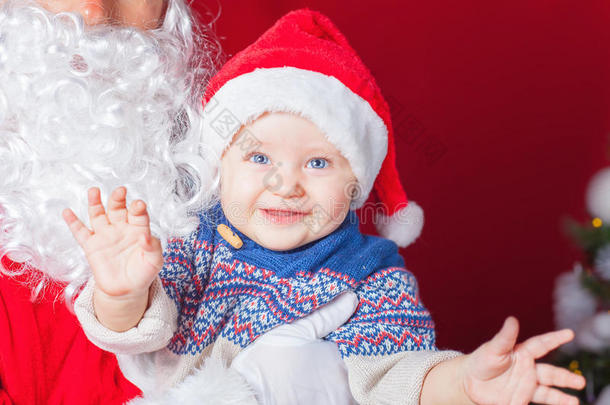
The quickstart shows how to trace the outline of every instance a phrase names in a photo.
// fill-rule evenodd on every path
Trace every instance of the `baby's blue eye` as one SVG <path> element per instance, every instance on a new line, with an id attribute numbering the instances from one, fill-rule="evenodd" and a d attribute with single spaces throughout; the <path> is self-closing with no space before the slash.
<path id="1" fill-rule="evenodd" d="M 250 161 L 254 163 L 261 164 L 267 164 L 269 161 L 268 157 L 266 155 L 262 154 L 254 154 L 250 157 Z"/>
<path id="2" fill-rule="evenodd" d="M 314 158 L 316 159 L 311 159 L 308 163 L 308 167 L 319 169 L 325 168 L 328 166 L 328 162 L 326 159 L 320 158 Z"/>

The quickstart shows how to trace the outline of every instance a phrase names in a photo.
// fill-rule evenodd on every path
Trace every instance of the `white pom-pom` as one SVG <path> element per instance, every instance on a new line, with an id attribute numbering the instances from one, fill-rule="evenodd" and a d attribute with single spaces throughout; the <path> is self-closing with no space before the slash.
<path id="1" fill-rule="evenodd" d="M 597 353 L 601 353 L 602 352 L 610 347 L 610 313 L 605 312 L 601 312 L 581 323 L 579 328 L 575 331 L 576 335 L 574 340 L 579 347 L 586 350 Z"/>
<path id="2" fill-rule="evenodd" d="M 208 358 L 202 367 L 186 378 L 183 382 L 167 391 L 162 395 L 144 395 L 144 397 L 134 399 L 127 405 L 172 405 L 176 404 L 187 405 L 256 405 L 257 402 L 249 386 L 237 371 L 224 365 L 220 359 Z"/>
<path id="3" fill-rule="evenodd" d="M 608 387 L 603 388 L 595 403 L 595 405 L 610 405 L 610 386 L 606 386 Z"/>
<path id="4" fill-rule="evenodd" d="M 586 194 L 586 198 L 587 208 L 590 214 L 594 217 L 598 217 L 602 219 L 602 221 L 610 223 L 610 167 L 601 170 L 593 176 L 589 184 Z"/>
<path id="5" fill-rule="evenodd" d="M 610 281 L 610 244 L 606 244 L 606 245 L 599 249 L 596 255 L 595 260 L 594 270 L 603 280 Z"/>
<path id="6" fill-rule="evenodd" d="M 396 212 L 392 216 L 388 216 L 381 214 L 377 215 L 376 220 L 376 227 L 380 235 L 395 242 L 399 247 L 406 247 L 415 241 L 421 233 L 423 227 L 424 219 L 423 209 L 413 201 L 409 201 L 408 205 L 404 208 Z"/>
<path id="7" fill-rule="evenodd" d="M 583 270 L 581 264 L 575 263 L 573 272 L 565 273 L 561 274 L 557 279 L 554 292 L 554 306 L 555 322 L 557 329 L 569 328 L 577 331 L 582 323 L 587 319 L 594 315 L 596 307 L 596 301 L 589 291 L 585 289 L 580 280 L 580 276 Z M 578 345 L 573 341 L 561 346 L 560 350 L 568 353 L 575 353 L 578 349 Z"/>
<path id="8" fill-rule="evenodd" d="M 606 312 L 599 313 L 593 318 L 592 323 L 593 332 L 601 339 L 603 339 L 606 343 L 607 347 L 610 347 L 610 313 Z"/>

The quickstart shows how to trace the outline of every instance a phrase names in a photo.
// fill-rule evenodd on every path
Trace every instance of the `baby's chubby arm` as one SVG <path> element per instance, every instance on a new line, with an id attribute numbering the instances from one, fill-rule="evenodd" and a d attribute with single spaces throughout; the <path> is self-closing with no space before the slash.
<path id="1" fill-rule="evenodd" d="M 109 198 L 106 211 L 101 201 L 99 188 L 88 189 L 88 211 L 92 230 L 88 229 L 71 209 L 64 210 L 63 217 L 75 238 L 85 253 L 92 270 L 95 281 L 95 289 L 93 295 L 95 314 L 100 323 L 108 329 L 118 332 L 126 331 L 137 325 L 147 308 L 148 304 L 150 286 L 163 266 L 162 246 L 159 240 L 151 235 L 148 215 L 145 202 L 139 200 L 133 201 L 128 210 L 126 203 L 126 189 L 121 186 L 112 192 Z"/>

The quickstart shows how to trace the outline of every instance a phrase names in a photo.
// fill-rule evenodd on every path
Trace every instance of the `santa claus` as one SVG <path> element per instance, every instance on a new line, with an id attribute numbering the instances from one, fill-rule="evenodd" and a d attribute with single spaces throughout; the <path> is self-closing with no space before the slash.
<path id="1" fill-rule="evenodd" d="M 218 45 L 209 31 L 194 23 L 190 9 L 183 0 L 0 0 L 0 219 L 0 272 L 0 403 L 38 404 L 101 403 L 123 403 L 141 392 L 124 379 L 113 356 L 88 343 L 68 307 L 90 274 L 86 260 L 60 216 L 67 206 L 84 219 L 87 207 L 83 190 L 96 185 L 106 194 L 119 185 L 126 185 L 132 198 L 147 200 L 153 232 L 163 241 L 170 235 L 185 235 L 198 223 L 194 213 L 210 203 L 205 191 L 213 187 L 204 146 L 199 142 L 201 94 L 219 59 Z M 266 353 L 273 351 L 273 335 L 283 331 L 272 331 L 255 349 L 248 351 L 250 369 L 239 373 L 223 364 L 210 364 L 181 387 L 164 396 L 148 399 L 149 403 L 280 403 L 293 394 L 282 391 L 287 381 L 281 361 L 265 366 Z M 334 403 L 349 403 L 350 397 L 341 363 L 337 359 L 336 379 L 329 368 L 325 381 L 311 382 L 318 396 L 327 386 Z M 354 310 L 352 299 L 309 319 L 319 331 L 336 329 Z M 261 375 L 259 386 L 250 377 L 247 385 L 241 374 Z M 273 371 L 282 376 L 281 383 L 272 377 Z M 345 389 L 337 390 L 337 381 L 343 381 Z M 291 358 L 284 346 L 282 358 Z M 304 393 L 299 399 L 302 404 L 308 401 Z M 58 298 L 67 304 L 53 302 Z"/>

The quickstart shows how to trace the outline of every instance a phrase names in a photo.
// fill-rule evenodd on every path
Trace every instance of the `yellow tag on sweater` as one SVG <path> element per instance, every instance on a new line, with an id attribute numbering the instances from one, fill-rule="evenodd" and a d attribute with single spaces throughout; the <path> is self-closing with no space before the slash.
<path id="1" fill-rule="evenodd" d="M 235 248 L 238 249 L 242 247 L 243 243 L 239 236 L 234 233 L 227 225 L 223 224 L 218 224 L 217 229 L 221 236 L 230 244 Z"/>

